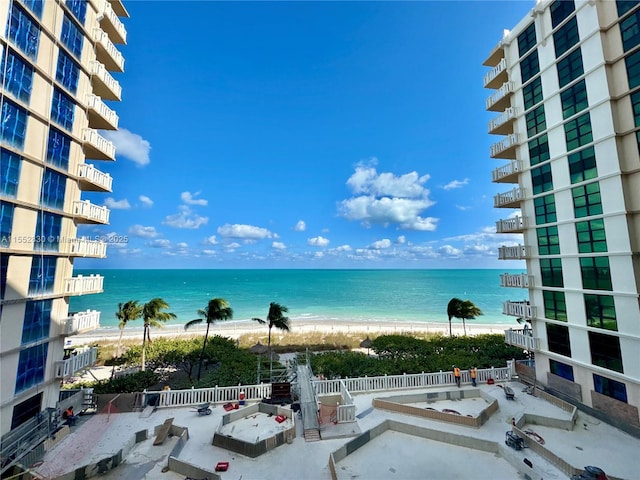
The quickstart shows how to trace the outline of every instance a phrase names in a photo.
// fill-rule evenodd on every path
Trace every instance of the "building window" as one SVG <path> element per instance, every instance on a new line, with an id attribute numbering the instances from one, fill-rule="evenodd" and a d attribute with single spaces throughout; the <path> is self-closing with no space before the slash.
<path id="1" fill-rule="evenodd" d="M 574 378 L 573 367 L 569 365 L 563 363 L 549 358 L 550 369 L 550 373 L 566 379 L 573 382 Z"/>
<path id="2" fill-rule="evenodd" d="M 67 130 L 72 131 L 73 126 L 75 102 L 71 98 L 56 87 L 54 90 L 52 103 L 51 116 L 52 121 L 58 124 Z"/>
<path id="3" fill-rule="evenodd" d="M 22 336 L 22 346 L 36 341 L 48 338 L 50 330 L 52 304 L 52 300 L 43 300 L 41 301 L 30 301 L 26 302 L 25 314 L 23 323 Z"/>
<path id="4" fill-rule="evenodd" d="M 566 119 L 587 108 L 588 104 L 586 85 L 584 79 L 565 90 L 560 94 L 563 112 L 563 118 Z"/>
<path id="5" fill-rule="evenodd" d="M 539 163 L 550 159 L 549 147 L 548 142 L 548 137 L 546 133 L 528 142 L 529 153 L 530 161 L 531 166 L 535 165 Z"/>
<path id="6" fill-rule="evenodd" d="M 34 251 L 59 251 L 59 245 L 62 221 L 62 217 L 59 215 L 48 213 L 40 213 L 38 216 L 34 246 Z"/>
<path id="7" fill-rule="evenodd" d="M 561 56 L 579 42 L 579 36 L 576 16 L 570 20 L 553 34 L 556 59 Z"/>
<path id="8" fill-rule="evenodd" d="M 630 95 L 630 96 L 634 118 L 634 123 L 636 127 L 640 127 L 640 90 Z"/>
<path id="9" fill-rule="evenodd" d="M 591 327 L 615 331 L 617 331 L 617 320 L 614 300 L 613 296 L 606 295 L 584 294 L 585 305 L 587 321 L 587 325 Z"/>
<path id="10" fill-rule="evenodd" d="M 593 141 L 592 126 L 591 128 L 590 116 L 589 112 L 565 123 L 564 127 L 566 140 L 567 150 L 568 152 Z"/>
<path id="11" fill-rule="evenodd" d="M 0 298 L 5 298 L 6 287 L 7 283 L 7 279 L 8 263 L 10 256 L 8 255 L 0 255 Z M 0 237 L 0 246 L 5 246 L 3 242 L 5 241 Z M 1 210 L 1 203 L 0 208 Z"/>
<path id="12" fill-rule="evenodd" d="M 15 205 L 11 203 L 5 202 L 0 201 L 0 238 L 2 246 L 8 248 L 10 244 L 13 220 Z"/>
<path id="13" fill-rule="evenodd" d="M 61 50 L 59 50 L 58 61 L 56 75 L 56 80 L 71 92 L 75 94 L 77 90 L 80 68 L 78 64 L 69 56 Z"/>
<path id="14" fill-rule="evenodd" d="M 536 77 L 536 78 L 525 86 L 524 86 L 522 90 L 524 99 L 525 110 L 527 110 L 543 100 L 543 95 L 541 81 L 541 77 Z"/>
<path id="15" fill-rule="evenodd" d="M 584 289 L 599 290 L 605 290 L 612 291 L 612 285 L 609 261 L 608 257 L 581 257 L 580 261 L 582 280 Z"/>
<path id="16" fill-rule="evenodd" d="M 2 108 L 0 122 L 0 140 L 4 140 L 7 144 L 23 150 L 25 140 L 27 121 L 28 116 L 26 110 L 5 98 L 2 103 Z"/>
<path id="17" fill-rule="evenodd" d="M 531 170 L 531 175 L 533 190 L 534 195 L 549 191 L 553 189 L 551 166 L 548 162 Z"/>
<path id="18" fill-rule="evenodd" d="M 54 128 L 50 127 L 48 140 L 47 155 L 47 162 L 60 168 L 67 170 L 69 161 L 71 140 L 69 137 L 58 130 Z"/>
<path id="19" fill-rule="evenodd" d="M 569 330 L 567 326 L 548 323 L 546 324 L 547 338 L 549 351 L 568 357 L 571 357 L 571 347 L 570 343 Z"/>
<path id="20" fill-rule="evenodd" d="M 21 157 L 14 153 L 4 149 L 0 149 L 0 194 L 6 197 L 15 198 L 17 194 L 21 163 Z"/>
<path id="21" fill-rule="evenodd" d="M 33 257 L 29 283 L 29 289 L 28 293 L 30 296 L 35 295 L 41 295 L 53 293 L 56 267 L 56 257 L 38 255 Z"/>
<path id="22" fill-rule="evenodd" d="M 626 384 L 595 374 L 593 374 L 594 384 L 594 390 L 598 393 L 605 395 L 625 403 L 628 403 L 627 397 Z M 627 3 L 636 3 L 635 1 Z"/>
<path id="23" fill-rule="evenodd" d="M 41 18 L 42 16 L 43 8 L 44 4 L 44 0 L 21 0 L 21 3 L 31 10 L 31 11 L 36 17 Z"/>
<path id="24" fill-rule="evenodd" d="M 80 23 L 82 25 L 84 25 L 86 16 L 87 3 L 86 0 L 66 0 L 65 4 L 69 10 L 73 13 Z"/>
<path id="25" fill-rule="evenodd" d="M 588 332 L 592 364 L 622 373 L 624 373 L 620 346 L 619 337 L 595 332 Z"/>
<path id="26" fill-rule="evenodd" d="M 0 65 L 0 75 L 2 75 L 2 85 L 6 91 L 10 92 L 18 99 L 26 103 L 29 103 L 32 88 L 34 68 L 20 57 L 11 51 L 5 49 L 5 54 Z"/>
<path id="27" fill-rule="evenodd" d="M 61 33 L 61 41 L 77 59 L 80 59 L 84 39 L 84 35 L 78 26 L 65 14 L 64 16 Z"/>
<path id="28" fill-rule="evenodd" d="M 571 183 L 573 184 L 592 179 L 597 177 L 597 170 L 595 152 L 593 147 L 589 147 L 577 152 L 573 153 L 568 156 L 568 160 L 569 166 Z"/>
<path id="29" fill-rule="evenodd" d="M 575 223 L 576 229 L 579 253 L 588 253 L 607 252 L 607 247 L 604 221 L 603 218 Z"/>
<path id="30" fill-rule="evenodd" d="M 622 21 L 620 23 L 620 28 L 623 46 L 625 52 L 640 44 L 640 9 Z"/>
<path id="31" fill-rule="evenodd" d="M 574 207 L 574 214 L 575 218 L 580 218 L 595 215 L 599 215 L 603 213 L 600 190 L 598 182 L 588 184 L 573 188 L 572 192 Z"/>
<path id="32" fill-rule="evenodd" d="M 7 28 L 6 36 L 29 58 L 36 61 L 38 49 L 40 30 L 36 22 L 34 22 L 24 10 L 15 3 L 13 3 Z"/>
<path id="33" fill-rule="evenodd" d="M 41 189 L 41 205 L 57 209 L 62 210 L 64 206 L 64 202 L 66 186 L 66 176 L 49 169 L 45 169 Z"/>
<path id="34" fill-rule="evenodd" d="M 640 49 L 634 53 L 626 57 L 625 60 L 629 85 L 629 88 L 632 89 L 640 85 Z"/>
<path id="35" fill-rule="evenodd" d="M 544 258 L 540 260 L 540 265 L 542 281 L 543 286 L 554 287 L 563 287 L 562 263 L 560 258 Z"/>
<path id="36" fill-rule="evenodd" d="M 579 47 L 557 63 L 558 76 L 559 82 L 559 87 L 562 88 L 581 76 L 584 72 L 581 53 L 581 49 Z"/>
<path id="37" fill-rule="evenodd" d="M 521 57 L 532 48 L 536 45 L 537 41 L 536 36 L 535 23 L 531 23 L 518 37 L 519 58 Z"/>
<path id="38" fill-rule="evenodd" d="M 44 379 L 48 349 L 48 343 L 44 343 L 21 351 L 20 353 L 16 380 L 15 395 L 34 386 L 42 382 Z"/>
<path id="39" fill-rule="evenodd" d="M 618 16 L 621 17 L 627 12 L 631 10 L 636 6 L 638 5 L 638 4 L 637 0 L 617 0 L 616 2 L 617 6 Z"/>
<path id="40" fill-rule="evenodd" d="M 567 320 L 567 311 L 566 307 L 565 294 L 564 292 L 543 290 L 543 296 L 545 312 L 545 318 L 553 319 L 566 322 Z"/>
<path id="41" fill-rule="evenodd" d="M 540 72 L 539 65 L 538 52 L 536 49 L 520 62 L 521 74 L 521 79 L 522 83 L 525 83 L 538 73 Z"/>
<path id="42" fill-rule="evenodd" d="M 560 255 L 560 248 L 558 230 L 558 226 L 550 226 L 548 227 L 541 227 L 536 230 L 537 232 L 539 255 Z"/>
<path id="43" fill-rule="evenodd" d="M 529 138 L 536 135 L 536 134 L 540 133 L 546 129 L 546 123 L 545 116 L 544 105 L 540 105 L 540 106 L 526 114 L 526 119 L 527 133 Z"/>
<path id="44" fill-rule="evenodd" d="M 574 0 L 556 0 L 550 7 L 551 16 L 552 20 L 552 28 L 555 28 L 557 26 L 573 12 L 575 11 Z"/>
<path id="45" fill-rule="evenodd" d="M 534 199 L 534 203 L 536 219 L 536 225 L 557 222 L 556 213 L 556 209 L 554 193 L 543 197 L 538 197 Z"/>

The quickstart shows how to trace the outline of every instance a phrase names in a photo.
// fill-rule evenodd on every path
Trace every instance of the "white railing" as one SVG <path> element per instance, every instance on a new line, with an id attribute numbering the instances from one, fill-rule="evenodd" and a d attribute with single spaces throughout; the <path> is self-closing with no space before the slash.
<path id="1" fill-rule="evenodd" d="M 499 247 L 499 260 L 505 260 L 516 259 L 518 260 L 525 259 L 530 257 L 530 247 L 523 245 L 519 245 L 517 246 L 505 246 Z"/>
<path id="2" fill-rule="evenodd" d="M 484 76 L 484 85 L 485 87 L 489 84 L 501 73 L 507 68 L 506 60 L 504 58 Z"/>
<path id="3" fill-rule="evenodd" d="M 509 107 L 502 113 L 496 117 L 491 120 L 488 124 L 488 132 L 490 133 L 500 126 L 504 124 L 515 117 L 515 108 Z"/>
<path id="4" fill-rule="evenodd" d="M 518 134 L 514 133 L 508 135 L 500 141 L 490 146 L 490 155 L 492 158 L 495 157 L 506 150 L 518 144 Z"/>
<path id="5" fill-rule="evenodd" d="M 113 129 L 117 129 L 119 121 L 119 118 L 115 111 L 110 108 L 96 95 L 89 93 L 86 97 L 86 107 L 94 111 L 110 125 Z"/>
<path id="6" fill-rule="evenodd" d="M 492 182 L 498 182 L 504 178 L 518 173 L 522 171 L 522 162 L 519 160 L 512 160 L 512 161 L 492 171 Z"/>
<path id="7" fill-rule="evenodd" d="M 533 286 L 533 276 L 525 274 L 510 274 L 506 273 L 500 275 L 500 279 L 501 287 L 529 288 Z"/>
<path id="8" fill-rule="evenodd" d="M 88 143 L 105 156 L 110 159 L 115 159 L 116 148 L 114 144 L 105 138 L 100 135 L 97 130 L 90 128 L 84 128 L 82 131 L 82 139 L 83 143 Z"/>
<path id="9" fill-rule="evenodd" d="M 103 64 L 98 61 L 90 61 L 89 64 L 91 74 L 98 77 L 105 85 L 111 92 L 115 99 L 120 100 L 122 88 L 118 81 L 114 79 Z"/>
<path id="10" fill-rule="evenodd" d="M 95 205 L 87 200 L 74 201 L 73 208 L 73 216 L 79 217 L 99 223 L 108 224 L 110 211 L 107 207 Z"/>
<path id="11" fill-rule="evenodd" d="M 525 218 L 518 216 L 507 219 L 502 219 L 496 222 L 496 233 L 520 232 L 527 227 Z"/>
<path id="12" fill-rule="evenodd" d="M 110 4 L 108 0 L 103 0 L 99 5 L 98 19 L 100 22 L 103 18 L 109 21 L 119 38 L 116 43 L 121 43 L 126 44 L 127 32 L 125 26 L 114 11 Z"/>
<path id="13" fill-rule="evenodd" d="M 487 110 L 506 96 L 514 92 L 515 90 L 515 82 L 511 81 L 507 81 L 495 92 L 487 98 L 485 103 Z"/>
<path id="14" fill-rule="evenodd" d="M 510 329 L 505 331 L 505 343 L 525 349 L 534 352 L 539 351 L 539 338 L 533 337 L 530 329 L 524 330 L 516 330 Z"/>
<path id="15" fill-rule="evenodd" d="M 245 401 L 260 401 L 271 396 L 271 384 L 261 384 L 259 385 L 241 385 L 229 387 L 216 387 L 195 389 L 194 388 L 183 390 L 144 391 L 144 395 L 160 394 L 158 406 L 165 407 L 172 407 L 197 405 L 205 403 L 220 404 L 218 403 L 238 402 L 240 398 L 240 391 L 245 392 Z M 146 399 L 143 398 L 142 405 L 146 405 Z"/>
<path id="16" fill-rule="evenodd" d="M 498 208 L 499 207 L 510 205 L 522 201 L 524 198 L 524 189 L 516 187 L 510 191 L 498 194 L 494 196 L 494 207 Z"/>
<path id="17" fill-rule="evenodd" d="M 69 238 L 61 241 L 60 244 L 63 245 L 62 249 L 63 253 L 76 256 L 91 257 L 102 258 L 106 257 L 106 252 L 107 246 L 106 242 L 95 240 L 91 240 L 84 237 L 78 238 Z"/>
<path id="18" fill-rule="evenodd" d="M 58 379 L 70 377 L 80 370 L 87 368 L 95 364 L 97 357 L 97 347 L 91 347 L 81 351 L 77 351 L 67 359 L 60 361 L 56 361 L 54 365 L 55 372 L 54 373 L 54 377 Z"/>
<path id="19" fill-rule="evenodd" d="M 528 301 L 523 301 L 517 302 L 507 301 L 503 303 L 503 314 L 520 318 L 530 319 L 535 317 L 535 313 L 536 311 L 535 306 L 531 306 Z"/>
<path id="20" fill-rule="evenodd" d="M 90 164 L 83 164 L 78 165 L 78 177 L 82 178 L 91 183 L 104 189 L 111 192 L 113 179 L 109 174 L 102 172 L 94 167 L 94 165 Z"/>
<path id="21" fill-rule="evenodd" d="M 102 292 L 104 277 L 99 275 L 93 275 L 87 276 L 79 275 L 75 277 L 65 279 L 65 295 L 79 295 L 91 293 L 97 293 Z"/>
<path id="22" fill-rule="evenodd" d="M 74 335 L 86 331 L 97 329 L 100 325 L 100 312 L 95 310 L 86 310 L 88 311 L 74 313 L 67 318 L 64 331 L 64 335 Z"/>
<path id="23" fill-rule="evenodd" d="M 117 48 L 114 44 L 109 38 L 106 32 L 102 28 L 96 27 L 93 30 L 93 34 L 94 40 L 100 44 L 111 58 L 113 62 L 117 67 L 117 70 L 121 72 L 124 70 L 124 58 L 121 52 Z"/>

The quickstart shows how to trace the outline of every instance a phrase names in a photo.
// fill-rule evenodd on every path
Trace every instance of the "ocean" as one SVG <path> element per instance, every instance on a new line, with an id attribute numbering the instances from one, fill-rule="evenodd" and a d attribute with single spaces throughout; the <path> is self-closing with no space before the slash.
<path id="1" fill-rule="evenodd" d="M 144 303 L 155 297 L 163 298 L 178 317 L 167 324 L 183 324 L 197 317 L 197 310 L 205 307 L 209 299 L 217 297 L 226 299 L 234 311 L 233 321 L 248 320 L 255 317 L 266 318 L 270 302 L 277 302 L 289 308 L 288 316 L 293 320 L 326 320 L 360 322 L 424 322 L 448 324 L 446 306 L 451 298 L 456 297 L 474 302 L 485 314 L 466 323 L 485 324 L 516 324 L 515 318 L 502 314 L 502 303 L 507 300 L 524 300 L 527 291 L 500 287 L 500 275 L 504 270 L 482 269 L 396 270 L 258 270 L 77 270 L 75 274 L 99 274 L 104 276 L 104 292 L 100 294 L 70 297 L 70 312 L 92 309 L 101 311 L 101 327 L 115 328 L 118 324 L 115 314 L 119 302 L 134 300 Z"/>

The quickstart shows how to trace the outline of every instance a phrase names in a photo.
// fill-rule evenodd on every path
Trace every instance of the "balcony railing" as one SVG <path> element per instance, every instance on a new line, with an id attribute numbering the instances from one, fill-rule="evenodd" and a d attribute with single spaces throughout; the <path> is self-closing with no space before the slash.
<path id="1" fill-rule="evenodd" d="M 121 101 L 121 86 L 109 73 L 103 64 L 96 60 L 97 61 L 90 61 L 89 66 L 92 82 L 93 92 L 103 99 Z"/>
<path id="2" fill-rule="evenodd" d="M 519 245 L 515 246 L 505 246 L 499 247 L 499 260 L 519 260 L 526 259 L 530 257 L 530 247 L 525 245 Z"/>
<path id="3" fill-rule="evenodd" d="M 54 366 L 55 370 L 54 376 L 58 379 L 62 379 L 67 378 L 82 370 L 94 365 L 97 359 L 97 347 L 91 347 L 81 351 L 77 351 L 67 359 L 60 361 L 56 361 Z"/>
<path id="4" fill-rule="evenodd" d="M 79 275 L 75 277 L 65 279 L 65 295 L 79 295 L 97 293 L 101 293 L 103 290 L 103 285 L 104 277 L 100 275 L 85 276 Z"/>
<path id="5" fill-rule="evenodd" d="M 82 131 L 82 135 L 85 157 L 88 158 L 104 160 L 115 160 L 116 149 L 114 144 L 103 137 L 95 129 L 89 128 L 84 128 Z"/>
<path id="6" fill-rule="evenodd" d="M 107 130 L 116 130 L 118 127 L 119 118 L 115 111 L 108 107 L 97 95 L 91 94 L 87 94 L 86 101 L 86 105 L 88 109 L 89 125 L 92 128 Z"/>
<path id="7" fill-rule="evenodd" d="M 515 148 L 518 144 L 519 140 L 518 134 L 514 133 L 508 135 L 500 141 L 490 146 L 490 156 L 493 158 L 515 158 Z"/>
<path id="8" fill-rule="evenodd" d="M 492 171 L 492 181 L 495 183 L 518 183 L 518 175 L 522 170 L 522 162 L 519 160 L 512 160 L 512 161 Z"/>
<path id="9" fill-rule="evenodd" d="M 506 219 L 502 219 L 496 222 L 496 233 L 522 233 L 527 226 L 527 223 L 525 218 L 518 216 L 512 218 Z"/>
<path id="10" fill-rule="evenodd" d="M 505 343 L 522 348 L 531 352 L 536 352 L 540 350 L 539 346 L 540 342 L 539 338 L 532 336 L 532 331 L 529 329 L 522 329 L 518 330 L 510 329 L 505 331 Z"/>
<path id="11" fill-rule="evenodd" d="M 525 274 L 510 274 L 506 273 L 500 275 L 500 279 L 501 287 L 529 288 L 533 285 L 533 276 Z"/>
<path id="12" fill-rule="evenodd" d="M 496 117 L 491 120 L 488 124 L 488 132 L 491 134 L 507 134 L 513 132 L 512 122 L 516 116 L 516 109 L 513 107 L 509 107 L 502 113 Z"/>
<path id="13" fill-rule="evenodd" d="M 93 191 L 112 192 L 112 178 L 109 174 L 102 172 L 94 167 L 92 164 L 83 164 L 78 165 L 78 174 L 81 190 Z"/>
<path id="14" fill-rule="evenodd" d="M 110 4 L 109 0 L 98 0 L 99 5 L 98 18 L 101 26 L 113 42 L 119 44 L 126 44 L 127 32 L 125 27 L 116 14 Z"/>
<path id="15" fill-rule="evenodd" d="M 60 242 L 62 252 L 73 256 L 84 257 L 105 258 L 107 246 L 106 242 L 96 240 L 92 240 L 83 237 L 79 238 L 70 238 L 68 241 Z"/>
<path id="16" fill-rule="evenodd" d="M 73 214 L 76 220 L 80 223 L 93 223 L 108 224 L 109 220 L 110 210 L 106 207 L 93 204 L 87 200 L 82 201 L 74 201 L 73 208 Z"/>
<path id="17" fill-rule="evenodd" d="M 511 81 L 507 81 L 495 92 L 486 99 L 486 109 L 492 111 L 501 111 L 508 107 L 510 103 L 509 96 L 514 93 L 515 89 L 515 82 Z"/>
<path id="18" fill-rule="evenodd" d="M 535 306 L 531 306 L 528 301 L 523 301 L 517 302 L 507 301 L 503 303 L 503 314 L 506 315 L 513 316 L 524 319 L 531 319 L 535 317 L 535 313 L 536 309 Z"/>
<path id="19" fill-rule="evenodd" d="M 501 73 L 506 72 L 507 64 L 504 58 L 484 76 L 484 88 L 494 88 L 501 83 L 498 82 L 503 79 L 501 79 Z"/>
<path id="20" fill-rule="evenodd" d="M 97 27 L 93 29 L 93 37 L 96 42 L 96 56 L 99 61 L 104 64 L 108 70 L 122 72 L 124 71 L 124 58 L 122 54 L 110 39 L 106 32 L 101 28 Z"/>
<path id="21" fill-rule="evenodd" d="M 494 196 L 494 208 L 515 208 L 519 207 L 521 201 L 524 200 L 524 189 L 517 187 L 507 192 L 501 193 Z"/>
<path id="22" fill-rule="evenodd" d="M 64 331 L 64 335 L 73 335 L 97 329 L 100 325 L 100 312 L 95 310 L 86 310 L 88 311 L 74 313 L 67 318 Z"/>

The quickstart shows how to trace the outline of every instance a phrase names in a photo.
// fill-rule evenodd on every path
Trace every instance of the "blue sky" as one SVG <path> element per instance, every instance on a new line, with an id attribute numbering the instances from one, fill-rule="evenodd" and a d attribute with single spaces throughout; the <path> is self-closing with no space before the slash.
<path id="1" fill-rule="evenodd" d="M 533 1 L 363 2 L 242 2 L 128 1 L 128 45 L 120 47 L 126 60 L 124 73 L 113 75 L 123 87 L 122 101 L 109 104 L 120 116 L 120 132 L 101 132 L 117 145 L 117 162 L 94 162 L 97 167 L 115 177 L 112 194 L 84 193 L 82 197 L 111 208 L 110 226 L 82 226 L 78 235 L 105 236 L 110 241 L 107 260 L 80 259 L 77 268 L 519 268 L 524 264 L 497 260 L 498 246 L 522 243 L 518 235 L 495 234 L 495 221 L 515 212 L 493 208 L 493 195 L 511 187 L 491 183 L 491 171 L 505 162 L 489 158 L 489 146 L 501 138 L 487 134 L 487 123 L 494 115 L 483 108 L 490 91 L 483 88 L 484 59 L 501 38 L 503 29 L 515 26 L 533 7 Z"/>

